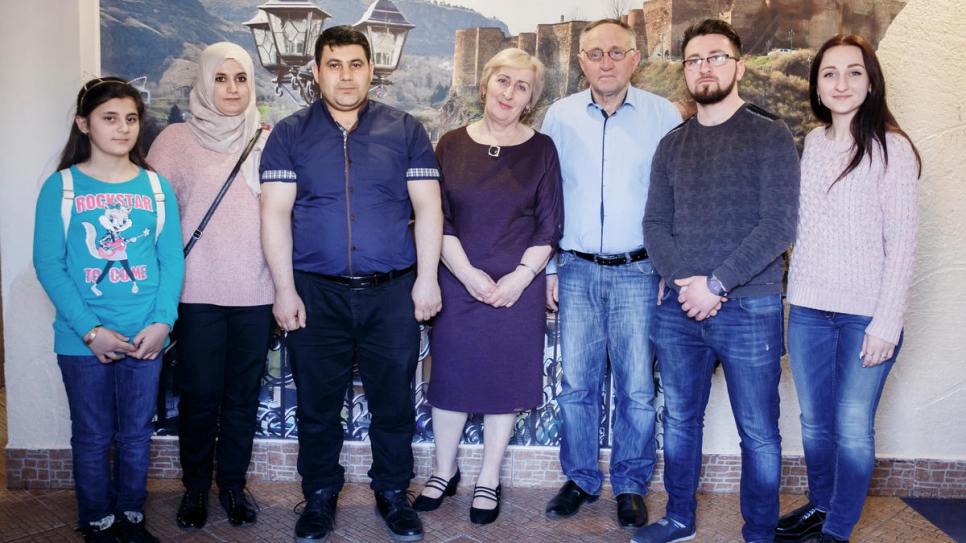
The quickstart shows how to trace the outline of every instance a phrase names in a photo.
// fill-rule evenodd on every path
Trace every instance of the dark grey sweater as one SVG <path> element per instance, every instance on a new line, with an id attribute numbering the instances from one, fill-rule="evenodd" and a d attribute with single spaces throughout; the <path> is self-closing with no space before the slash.
<path id="1" fill-rule="evenodd" d="M 791 133 L 784 122 L 754 105 L 745 104 L 728 120 L 720 125 L 702 126 L 695 115 L 666 135 L 659 145 L 652 163 L 651 179 L 643 224 L 646 249 L 660 274 L 675 291 L 674 280 L 699 275 L 715 275 L 733 298 L 782 293 L 782 254 L 793 241 L 796 227 L 800 176 L 798 156 Z"/>

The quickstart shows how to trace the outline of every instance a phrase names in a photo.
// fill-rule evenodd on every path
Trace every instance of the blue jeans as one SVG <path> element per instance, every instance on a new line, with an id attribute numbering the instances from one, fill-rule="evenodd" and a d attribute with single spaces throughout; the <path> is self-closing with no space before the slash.
<path id="1" fill-rule="evenodd" d="M 615 401 L 610 468 L 610 479 L 615 496 L 626 492 L 644 496 L 656 462 L 654 434 L 655 421 L 653 367 L 654 353 L 648 334 L 656 305 L 657 290 L 660 279 L 650 259 L 618 266 L 603 266 L 578 258 L 571 253 L 561 252 L 558 259 L 559 301 L 563 377 L 561 392 L 557 399 L 563 422 L 560 459 L 564 473 L 587 493 L 598 495 L 604 478 L 598 464 L 602 407 L 602 390 L 609 356 L 613 378 Z"/>
<path id="2" fill-rule="evenodd" d="M 703 423 L 716 359 L 721 360 L 740 441 L 742 466 L 740 485 L 741 514 L 745 522 L 741 532 L 746 541 L 773 541 L 779 513 L 779 489 L 781 473 L 781 439 L 779 433 L 779 385 L 783 344 L 783 305 L 779 294 L 732 299 L 723 304 L 717 315 L 700 322 L 688 317 L 672 289 L 665 289 L 652 331 L 663 385 L 666 410 L 664 424 L 664 483 L 668 493 L 667 516 L 689 527 L 695 524 L 697 503 L 695 495 L 698 488 L 702 464 Z"/>
<path id="3" fill-rule="evenodd" d="M 839 539 L 848 539 L 860 516 L 872 475 L 874 462 L 874 419 L 885 382 L 902 345 L 901 335 L 892 359 L 873 367 L 863 368 L 859 354 L 871 317 L 823 311 L 793 305 L 790 309 L 788 338 L 790 362 L 801 408 L 802 435 L 811 502 L 819 509 L 827 512 L 823 530 Z"/>
<path id="4" fill-rule="evenodd" d="M 153 360 L 143 360 L 127 357 L 110 364 L 102 364 L 93 356 L 57 356 L 66 390 L 72 425 L 71 440 L 74 482 L 79 509 L 79 528 L 113 513 L 143 510 L 147 492 L 146 480 L 150 458 L 150 449 L 162 355 Z M 113 444 L 114 448 L 113 477 L 110 453 Z"/>

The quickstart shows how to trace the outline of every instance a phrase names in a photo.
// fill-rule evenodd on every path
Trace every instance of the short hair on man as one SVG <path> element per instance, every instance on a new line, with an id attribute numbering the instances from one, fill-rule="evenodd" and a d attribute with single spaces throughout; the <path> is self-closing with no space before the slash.
<path id="1" fill-rule="evenodd" d="M 725 21 L 718 19 L 706 19 L 694 24 L 685 30 L 681 47 L 681 54 L 682 58 L 685 56 L 686 46 L 693 38 L 700 36 L 716 34 L 722 35 L 729 39 L 732 44 L 736 59 L 741 59 L 741 40 L 738 34 L 732 25 Z"/>
<path id="2" fill-rule="evenodd" d="M 326 46 L 331 48 L 352 45 L 359 45 L 364 49 L 366 60 L 371 63 L 372 59 L 370 45 L 364 33 L 348 25 L 341 25 L 328 28 L 321 33 L 316 42 L 315 47 L 315 61 L 318 66 L 321 63 L 322 53 Z"/>
<path id="3" fill-rule="evenodd" d="M 543 90 L 545 82 L 545 66 L 538 58 L 518 48 L 508 48 L 500 51 L 489 60 L 484 67 L 481 77 L 480 89 L 481 99 L 492 75 L 500 68 L 531 70 L 535 76 L 532 87 L 532 95 L 528 106 L 533 107 L 538 101 Z"/>
<path id="4" fill-rule="evenodd" d="M 631 39 L 632 49 L 636 48 L 637 44 L 637 39 L 635 31 L 626 23 L 620 19 L 610 18 L 605 18 L 593 22 L 583 28 L 579 36 L 579 46 L 582 51 L 585 35 L 595 28 L 607 24 L 611 24 L 619 26 L 627 32 Z"/>

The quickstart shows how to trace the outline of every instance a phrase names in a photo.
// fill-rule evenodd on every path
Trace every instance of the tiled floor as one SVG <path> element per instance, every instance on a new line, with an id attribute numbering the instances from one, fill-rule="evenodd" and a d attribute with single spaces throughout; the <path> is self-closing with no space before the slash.
<path id="1" fill-rule="evenodd" d="M 565 520 L 550 520 L 544 514 L 544 508 L 554 489 L 505 488 L 501 515 L 496 523 L 483 527 L 475 526 L 468 521 L 471 487 L 461 487 L 454 498 L 447 498 L 440 509 L 422 516 L 426 532 L 425 541 L 462 543 L 508 541 L 567 543 L 572 542 L 628 542 L 633 532 L 616 527 L 614 499 L 605 498 L 583 508 L 575 517 Z M 261 508 L 257 525 L 244 528 L 231 528 L 217 503 L 217 495 L 212 493 L 209 524 L 202 530 L 188 532 L 178 529 L 173 518 L 182 493 L 179 481 L 151 479 L 149 483 L 149 497 L 146 509 L 149 529 L 165 542 L 292 542 L 296 514 L 291 509 L 302 497 L 297 483 L 252 483 L 250 487 Z M 0 542 L 80 542 L 80 538 L 73 530 L 76 520 L 76 501 L 72 491 L 7 490 L 3 456 L 0 454 Z M 899 499 L 868 498 L 862 518 L 851 540 L 855 542 L 907 542 L 928 543 L 953 541 Z M 371 492 L 365 486 L 347 485 L 340 497 L 335 534 L 328 540 L 334 543 L 390 542 L 386 529 L 374 512 Z M 696 543 L 741 541 L 738 497 L 734 494 L 700 494 Z M 666 495 L 652 492 L 645 500 L 653 520 L 663 515 Z M 5 390 L 0 388 L 0 448 L 7 443 Z M 804 496 L 782 495 L 782 511 L 788 511 L 804 504 Z"/>

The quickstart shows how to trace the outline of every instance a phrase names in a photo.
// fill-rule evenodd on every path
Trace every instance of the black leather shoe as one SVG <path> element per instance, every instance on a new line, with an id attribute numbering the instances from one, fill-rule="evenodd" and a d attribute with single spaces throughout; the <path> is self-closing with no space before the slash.
<path id="1" fill-rule="evenodd" d="M 176 516 L 178 526 L 184 529 L 201 528 L 205 526 L 208 513 L 207 509 L 208 503 L 208 489 L 203 490 L 186 490 L 184 494 Z"/>
<path id="2" fill-rule="evenodd" d="M 385 522 L 390 535 L 394 540 L 401 542 L 423 540 L 423 526 L 417 514 L 409 503 L 406 490 L 396 490 L 394 491 L 375 491 L 376 511 Z"/>
<path id="3" fill-rule="evenodd" d="M 415 511 L 422 512 L 432 511 L 438 509 L 442 502 L 444 497 L 455 495 L 456 490 L 461 478 L 461 474 L 458 468 L 452 478 L 448 481 L 436 476 L 431 476 L 424 487 L 431 488 L 440 491 L 441 495 L 436 498 L 430 498 L 421 494 L 413 501 L 412 507 Z"/>
<path id="4" fill-rule="evenodd" d="M 643 496 L 635 494 L 625 493 L 617 496 L 617 512 L 618 524 L 624 528 L 638 528 L 647 524 L 648 520 L 648 516 Z"/>
<path id="5" fill-rule="evenodd" d="M 812 543 L 849 543 L 849 540 L 844 540 L 836 538 L 829 534 L 822 532 Z"/>
<path id="6" fill-rule="evenodd" d="M 117 531 L 117 539 L 122 543 L 160 543 L 160 540 L 146 529 L 146 520 L 142 512 L 126 512 L 119 515 L 115 524 Z"/>
<path id="7" fill-rule="evenodd" d="M 119 534 L 116 521 L 114 515 L 110 515 L 99 521 L 90 523 L 87 527 L 77 529 L 84 538 L 85 543 L 120 543 Z"/>
<path id="8" fill-rule="evenodd" d="M 247 526 L 255 523 L 257 517 L 255 509 L 248 501 L 245 496 L 243 488 L 230 488 L 219 491 L 219 500 L 227 515 L 229 523 L 233 526 Z"/>
<path id="9" fill-rule="evenodd" d="M 548 517 L 561 518 L 568 518 L 576 514 L 583 503 L 589 504 L 598 500 L 599 496 L 590 494 L 581 489 L 574 481 L 568 480 L 563 486 L 553 499 L 551 499 L 546 508 L 546 513 Z"/>
<path id="10" fill-rule="evenodd" d="M 474 492 L 474 500 L 477 498 L 485 499 L 496 502 L 495 508 L 491 509 L 482 509 L 471 506 L 470 513 L 470 519 L 472 523 L 479 525 L 483 525 L 491 523 L 495 521 L 499 515 L 502 490 L 502 483 L 500 483 L 496 489 L 486 487 L 476 486 Z"/>
<path id="11" fill-rule="evenodd" d="M 822 529 L 826 515 L 826 513 L 818 509 L 810 502 L 804 506 L 780 518 L 777 524 L 775 542 L 780 543 L 799 543 L 807 540 L 822 533 Z"/>
<path id="12" fill-rule="evenodd" d="M 295 526 L 295 538 L 297 543 L 320 543 L 327 540 L 333 529 L 339 493 L 324 490 L 319 490 L 308 496 L 305 506 Z"/>

